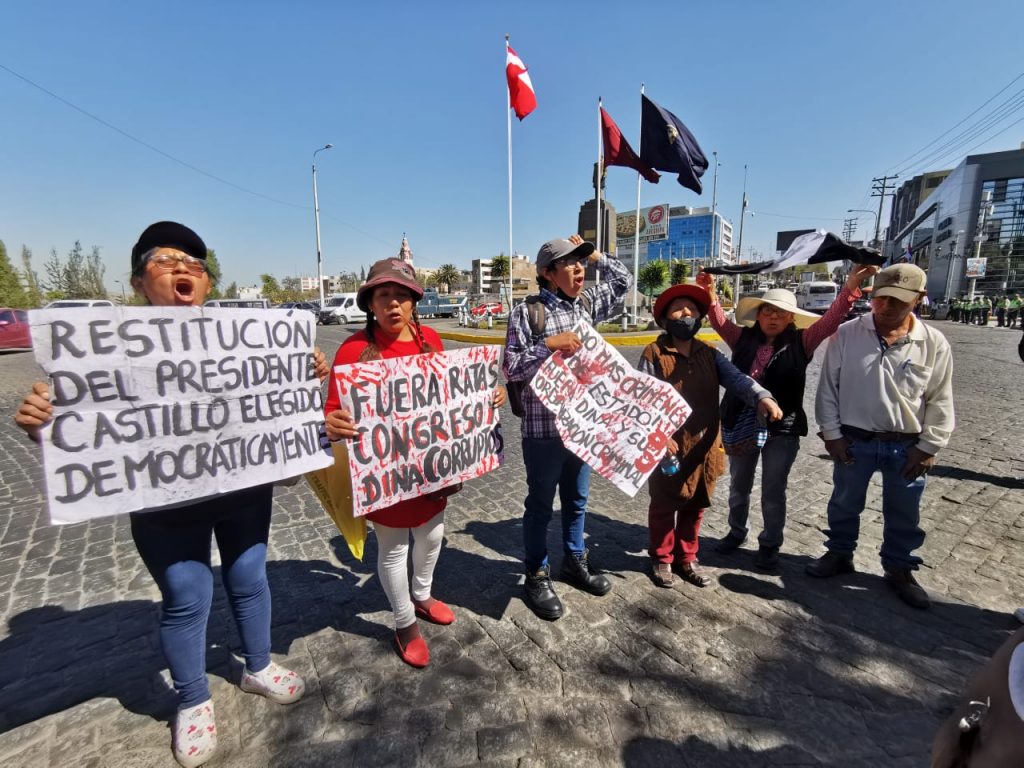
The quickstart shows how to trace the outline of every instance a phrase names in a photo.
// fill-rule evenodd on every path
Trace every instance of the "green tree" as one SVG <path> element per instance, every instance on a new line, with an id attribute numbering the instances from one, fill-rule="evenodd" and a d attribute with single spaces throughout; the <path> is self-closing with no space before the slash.
<path id="1" fill-rule="evenodd" d="M 501 253 L 499 255 L 492 258 L 490 271 L 492 279 L 497 280 L 499 284 L 499 297 L 504 293 L 509 299 L 509 303 L 504 306 L 509 307 L 511 303 L 511 298 L 508 294 L 508 279 L 510 275 L 511 263 L 509 257 Z"/>
<path id="2" fill-rule="evenodd" d="M 28 299 L 19 275 L 10 263 L 4 243 L 0 240 L 0 302 L 3 306 L 19 308 L 28 306 Z"/>
<path id="3" fill-rule="evenodd" d="M 237 284 L 234 281 L 228 285 L 224 292 L 223 298 L 234 299 L 239 298 L 239 293 Z"/>
<path id="4" fill-rule="evenodd" d="M 280 301 L 281 288 L 276 278 L 269 274 L 263 274 L 259 277 L 262 283 L 262 296 L 275 304 Z"/>
<path id="5" fill-rule="evenodd" d="M 222 298 L 219 288 L 219 284 L 221 277 L 221 268 L 214 249 L 207 249 L 206 262 L 207 272 L 209 276 L 211 288 L 208 294 L 208 298 L 213 299 Z"/>
<path id="6" fill-rule="evenodd" d="M 461 272 L 456 266 L 450 263 L 445 263 L 433 274 L 433 280 L 437 285 L 445 287 L 447 293 L 451 292 L 452 286 L 458 284 L 461 280 Z"/>
<path id="7" fill-rule="evenodd" d="M 86 298 L 105 299 L 107 295 L 104 281 L 105 267 L 101 259 L 99 246 L 93 246 L 90 255 L 84 259 L 82 267 L 82 287 Z"/>
<path id="8" fill-rule="evenodd" d="M 362 284 L 366 282 L 366 271 L 365 267 L 361 267 L 360 272 L 360 284 Z"/>
<path id="9" fill-rule="evenodd" d="M 46 293 L 44 297 L 48 300 L 56 300 L 68 297 L 68 285 L 66 269 L 55 248 L 51 248 L 50 255 L 44 267 L 47 278 L 43 286 Z"/>
<path id="10" fill-rule="evenodd" d="M 690 266 L 688 262 L 681 260 L 675 260 L 671 262 L 670 271 L 670 282 L 674 285 L 680 284 L 686 282 L 690 272 Z"/>
<path id="11" fill-rule="evenodd" d="M 22 276 L 26 289 L 27 298 L 29 307 L 40 307 L 43 303 L 43 298 L 37 273 L 32 268 L 31 260 L 32 258 L 32 253 L 30 249 L 23 245 L 21 253 L 22 267 Z"/>
<path id="12" fill-rule="evenodd" d="M 88 288 L 85 281 L 85 258 L 80 241 L 76 240 L 74 245 L 68 255 L 64 266 L 67 296 L 70 299 L 90 298 Z"/>
<path id="13" fill-rule="evenodd" d="M 639 270 L 637 286 L 640 291 L 650 299 L 655 293 L 659 292 L 666 281 L 668 276 L 668 269 L 666 264 L 661 261 L 649 261 Z"/>

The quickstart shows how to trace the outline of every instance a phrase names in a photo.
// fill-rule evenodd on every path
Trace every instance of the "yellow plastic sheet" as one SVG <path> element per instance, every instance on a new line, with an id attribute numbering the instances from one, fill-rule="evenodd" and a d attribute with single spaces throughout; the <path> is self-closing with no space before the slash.
<path id="1" fill-rule="evenodd" d="M 336 525 L 343 536 L 353 556 L 362 562 L 367 530 L 366 518 L 354 516 L 351 479 L 347 453 L 347 444 L 343 441 L 330 443 L 335 461 L 334 465 L 307 473 L 305 478 Z"/>

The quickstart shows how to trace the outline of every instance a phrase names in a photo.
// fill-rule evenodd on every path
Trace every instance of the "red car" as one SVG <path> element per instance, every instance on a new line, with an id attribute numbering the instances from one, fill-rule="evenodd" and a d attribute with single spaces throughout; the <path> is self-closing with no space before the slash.
<path id="1" fill-rule="evenodd" d="M 499 302 L 488 302 L 478 305 L 470 310 L 471 315 L 477 317 L 485 316 L 489 313 L 493 315 L 499 315 L 503 313 L 503 305 Z"/>
<path id="2" fill-rule="evenodd" d="M 21 309 L 0 308 L 0 350 L 31 350 L 31 338 L 29 324 L 26 311 Z"/>

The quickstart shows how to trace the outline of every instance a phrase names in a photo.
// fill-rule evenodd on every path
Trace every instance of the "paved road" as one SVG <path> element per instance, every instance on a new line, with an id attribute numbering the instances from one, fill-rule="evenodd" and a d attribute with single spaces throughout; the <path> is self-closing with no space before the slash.
<path id="1" fill-rule="evenodd" d="M 268 569 L 274 596 L 273 652 L 308 680 L 305 700 L 286 708 L 238 691 L 237 636 L 219 586 L 208 636 L 209 666 L 222 746 L 213 766 L 579 766 L 926 766 L 931 735 L 966 678 L 1016 626 L 1009 612 L 1024 602 L 1023 371 L 1015 350 L 1019 332 L 942 323 L 954 347 L 959 428 L 926 490 L 923 582 L 940 601 L 931 612 L 915 612 L 899 603 L 879 579 L 880 487 L 872 486 L 855 574 L 822 584 L 802 575 L 805 562 L 821 553 L 823 514 L 830 487 L 830 470 L 816 439 L 806 439 L 791 480 L 789 534 L 778 576 L 754 572 L 750 550 L 728 559 L 707 552 L 702 558 L 715 580 L 710 588 L 655 589 L 646 575 L 644 495 L 631 501 L 598 477 L 594 482 L 588 531 L 594 559 L 613 573 L 614 592 L 600 599 L 561 587 L 568 614 L 555 624 L 538 621 L 520 599 L 521 502 L 526 490 L 516 419 L 506 412 L 507 464 L 452 498 L 446 521 L 447 542 L 438 566 L 434 593 L 453 606 L 459 619 L 451 628 L 424 626 L 434 659 L 428 670 L 405 667 L 390 647 L 390 614 L 374 572 L 376 549 L 371 535 L 365 562 L 355 562 L 308 489 L 301 485 L 277 490 Z M 49 527 L 41 505 L 38 454 L 5 417 L 0 425 L 0 764 L 7 766 L 173 766 L 167 723 L 173 704 L 155 633 L 158 594 L 135 553 L 125 520 L 111 518 L 75 526 Z M 11 413 L 38 371 L 27 354 L 0 357 L 0 413 Z M 722 482 L 703 530 L 710 539 L 724 533 L 726 482 Z M 330 354 L 353 327 L 321 329 L 321 344 Z"/>

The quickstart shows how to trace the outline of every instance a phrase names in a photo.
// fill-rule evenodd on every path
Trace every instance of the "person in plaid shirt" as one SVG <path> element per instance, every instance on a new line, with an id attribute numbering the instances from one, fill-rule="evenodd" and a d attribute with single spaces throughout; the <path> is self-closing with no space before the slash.
<path id="1" fill-rule="evenodd" d="M 591 568 L 584 542 L 584 526 L 591 468 L 565 448 L 558 434 L 554 415 L 541 404 L 528 385 L 522 389 L 523 410 L 522 429 L 523 456 L 527 475 L 528 492 L 524 505 L 523 527 L 526 577 L 526 602 L 541 619 L 556 620 L 562 615 L 562 605 L 551 584 L 549 560 L 546 543 L 556 487 L 560 493 L 564 555 L 561 576 L 573 585 L 594 595 L 605 595 L 612 587 L 607 577 Z M 510 382 L 529 382 L 544 362 L 557 349 L 570 356 L 580 348 L 580 339 L 572 330 L 581 318 L 594 325 L 610 316 L 616 303 L 623 299 L 631 284 L 630 274 L 622 263 L 597 251 L 594 245 L 577 236 L 549 241 L 540 248 L 537 258 L 539 298 L 544 310 L 543 330 L 536 335 L 531 331 L 527 301 L 514 308 L 509 318 L 503 369 Z M 595 264 L 605 282 L 583 291 L 587 263 Z"/>

